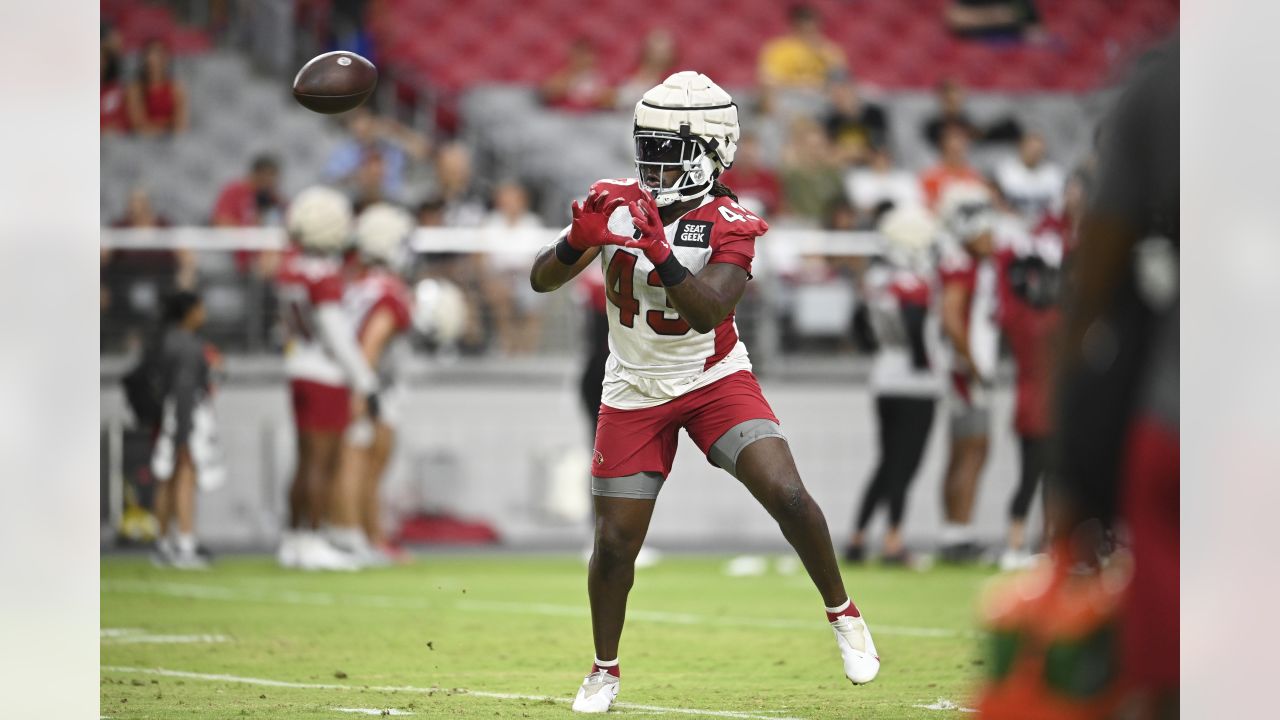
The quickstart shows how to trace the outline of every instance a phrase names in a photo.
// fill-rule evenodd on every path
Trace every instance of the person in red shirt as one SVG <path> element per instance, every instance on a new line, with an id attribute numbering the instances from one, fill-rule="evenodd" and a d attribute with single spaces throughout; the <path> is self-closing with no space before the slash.
<path id="1" fill-rule="evenodd" d="M 126 133 L 130 127 L 126 107 L 126 93 L 122 78 L 122 63 L 120 51 L 121 38 L 118 32 L 108 29 L 103 32 L 100 50 L 100 129 L 103 134 Z"/>
<path id="2" fill-rule="evenodd" d="M 229 182 L 219 193 L 212 212 L 212 225 L 220 227 L 251 227 L 279 225 L 284 213 L 285 203 L 279 191 L 280 169 L 278 160 L 271 155 L 257 155 L 251 162 L 249 173 L 245 177 Z M 256 269 L 261 277 L 270 277 L 274 272 L 280 253 L 260 253 L 249 250 L 237 250 L 235 255 L 237 267 L 242 274 Z"/>
<path id="3" fill-rule="evenodd" d="M 971 130 L 965 125 L 955 122 L 950 122 L 943 126 L 940 138 L 941 158 L 939 163 L 922 174 L 921 181 L 927 205 L 932 208 L 936 208 L 949 185 L 959 182 L 985 183 L 984 177 L 970 164 L 968 155 L 971 138 L 970 134 Z"/>
<path id="4" fill-rule="evenodd" d="M 381 526 L 378 486 L 394 447 L 402 384 L 400 361 L 408 348 L 403 344 L 412 325 L 410 292 L 401 275 L 408 254 L 406 243 L 415 226 L 412 217 L 402 209 L 384 202 L 367 207 L 358 217 L 355 228 L 356 251 L 349 266 L 350 274 L 342 301 L 365 361 L 378 374 L 379 415 L 355 421 L 345 434 L 339 470 L 329 510 L 329 541 L 335 546 L 361 559 L 366 564 L 386 564 L 399 554 L 389 548 Z"/>
<path id="5" fill-rule="evenodd" d="M 1069 232 L 1068 221 L 1063 217 L 1047 216 L 1020 242 L 997 251 L 996 260 L 999 270 L 999 321 L 1016 364 L 1016 391 L 1014 426 L 1019 438 L 1021 457 L 1020 481 L 1010 503 L 1007 544 L 999 562 L 1001 569 L 1012 570 L 1027 566 L 1031 562 L 1026 540 L 1026 522 L 1033 498 L 1047 467 L 1051 432 L 1052 339 L 1058 331 L 1060 316 L 1057 301 L 1061 280 L 1061 268 Z"/>
<path id="6" fill-rule="evenodd" d="M 169 48 L 163 40 L 154 39 L 147 42 L 143 51 L 143 64 L 140 78 L 129 86 L 127 98 L 127 104 L 130 123 L 134 132 L 144 135 L 170 134 L 184 132 L 188 126 L 188 115 L 185 86 L 173 76 Z"/>

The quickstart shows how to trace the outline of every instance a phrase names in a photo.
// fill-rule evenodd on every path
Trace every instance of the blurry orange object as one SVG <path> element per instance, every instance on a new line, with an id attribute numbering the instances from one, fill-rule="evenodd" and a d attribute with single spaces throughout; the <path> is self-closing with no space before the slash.
<path id="1" fill-rule="evenodd" d="M 988 677 L 977 706 L 982 717 L 998 719 L 1077 720 L 1113 717 L 1118 711 L 1122 696 L 1117 618 L 1131 574 L 1131 561 L 1126 553 L 1116 552 L 1105 567 L 1081 571 L 1062 548 L 1055 548 L 1048 561 L 1015 576 L 998 578 L 988 590 L 981 605 L 982 619 L 989 633 Z"/>

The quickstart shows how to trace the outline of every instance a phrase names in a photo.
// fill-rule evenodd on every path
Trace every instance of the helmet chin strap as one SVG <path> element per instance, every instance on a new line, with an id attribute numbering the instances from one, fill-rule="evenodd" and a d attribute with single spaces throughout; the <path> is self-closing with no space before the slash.
<path id="1" fill-rule="evenodd" d="M 659 207 L 665 207 L 678 202 L 683 202 L 701 198 L 711 191 L 715 177 L 714 162 L 708 154 L 704 154 L 695 160 L 697 166 L 683 172 L 672 187 L 661 192 L 649 191 L 655 197 L 655 204 Z M 698 188 L 694 193 L 688 193 L 686 189 L 682 189 L 687 178 L 691 186 Z"/>

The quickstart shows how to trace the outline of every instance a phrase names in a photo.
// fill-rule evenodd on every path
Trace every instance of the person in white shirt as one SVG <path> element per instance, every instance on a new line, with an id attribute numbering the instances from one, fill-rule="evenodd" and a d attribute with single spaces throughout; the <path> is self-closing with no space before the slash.
<path id="1" fill-rule="evenodd" d="M 914 206 L 923 204 L 922 192 L 918 178 L 913 174 L 895 166 L 888 148 L 883 145 L 873 147 L 868 166 L 855 168 L 846 175 L 844 182 L 846 195 L 860 215 L 868 215 L 883 203 L 890 202 L 896 207 Z"/>
<path id="2" fill-rule="evenodd" d="M 1018 214 L 1028 228 L 1036 226 L 1048 213 L 1059 214 L 1065 180 L 1065 176 L 1061 168 L 1046 158 L 1046 147 L 1044 137 L 1037 132 L 1027 132 L 1022 136 L 1017 157 L 1010 158 L 998 165 L 995 176 L 997 186 L 1008 203 Z"/>

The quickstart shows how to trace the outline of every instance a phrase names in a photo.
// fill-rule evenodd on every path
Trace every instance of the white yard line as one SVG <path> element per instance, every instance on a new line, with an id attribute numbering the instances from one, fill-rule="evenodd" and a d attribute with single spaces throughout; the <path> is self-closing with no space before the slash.
<path id="1" fill-rule="evenodd" d="M 124 666 L 102 666 L 102 671 L 152 675 L 218 682 L 225 682 L 272 687 L 320 690 L 366 690 L 378 692 L 396 692 L 426 694 L 451 693 L 456 697 L 467 696 L 491 699 L 516 700 L 570 704 L 572 699 L 565 697 L 490 692 L 457 688 L 427 688 L 408 686 L 377 686 L 343 685 L 328 683 L 304 683 L 221 674 L 211 674 L 156 668 L 143 668 Z M 614 707 L 633 711 L 729 718 L 744 720 L 799 720 L 803 719 L 730 711 L 710 710 L 642 705 L 616 701 Z"/>
<path id="2" fill-rule="evenodd" d="M 330 593 L 229 587 L 183 583 L 139 581 L 108 581 L 102 584 L 103 591 L 163 595 L 199 599 L 229 601 L 249 601 L 318 606 L 351 605 L 383 608 L 414 609 L 431 609 L 439 604 L 404 597 L 373 595 L 338 595 Z M 698 625 L 795 630 L 823 628 L 823 623 L 781 618 L 759 618 L 638 610 L 628 610 L 628 620 L 683 625 Z M 574 617 L 588 617 L 590 612 L 586 606 L 552 604 L 474 600 L 458 600 L 453 605 L 460 610 Z M 918 637 L 967 638 L 978 637 L 976 632 L 944 628 L 886 625 L 877 623 L 872 625 L 875 634 Z"/>
<path id="3" fill-rule="evenodd" d="M 332 708 L 333 711 L 346 713 L 372 715 L 379 716 L 402 716 L 413 715 L 414 713 L 391 708 L 382 709 L 372 708 Z"/>

